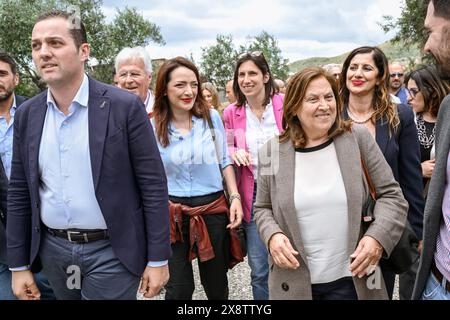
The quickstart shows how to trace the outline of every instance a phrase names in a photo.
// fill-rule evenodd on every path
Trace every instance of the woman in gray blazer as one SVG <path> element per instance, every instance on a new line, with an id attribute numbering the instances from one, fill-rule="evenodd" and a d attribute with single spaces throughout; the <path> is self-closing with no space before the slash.
<path id="1" fill-rule="evenodd" d="M 321 68 L 308 68 L 295 75 L 289 83 L 285 97 L 283 122 L 284 134 L 271 140 L 260 150 L 255 217 L 258 230 L 269 251 L 269 299 L 315 299 L 320 300 L 343 299 L 387 299 L 386 287 L 378 265 L 380 257 L 388 257 L 401 236 L 405 223 L 408 206 L 387 162 L 369 132 L 362 126 L 354 125 L 351 129 L 350 124 L 341 119 L 342 109 L 335 80 Z M 361 165 L 361 158 L 365 163 L 377 194 L 373 221 L 364 234 L 362 223 L 362 207 L 369 195 L 368 187 Z"/>

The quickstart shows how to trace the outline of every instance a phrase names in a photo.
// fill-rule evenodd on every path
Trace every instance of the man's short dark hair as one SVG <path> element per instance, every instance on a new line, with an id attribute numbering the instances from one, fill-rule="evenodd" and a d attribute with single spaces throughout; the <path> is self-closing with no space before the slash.
<path id="1" fill-rule="evenodd" d="M 4 62 L 10 65 L 11 70 L 14 76 L 15 75 L 17 74 L 17 65 L 14 59 L 8 54 L 4 52 L 0 52 L 0 61 Z"/>
<path id="2" fill-rule="evenodd" d="M 436 17 L 440 17 L 445 19 L 450 20 L 450 0 L 432 0 L 434 8 L 434 14 Z"/>
<path id="3" fill-rule="evenodd" d="M 35 24 L 42 21 L 54 18 L 62 18 L 72 23 L 73 27 L 69 28 L 69 31 L 72 37 L 77 48 L 79 48 L 82 44 L 87 43 L 87 36 L 85 27 L 80 18 L 75 16 L 71 13 L 59 10 L 53 10 L 42 13 L 38 16 L 36 20 Z"/>

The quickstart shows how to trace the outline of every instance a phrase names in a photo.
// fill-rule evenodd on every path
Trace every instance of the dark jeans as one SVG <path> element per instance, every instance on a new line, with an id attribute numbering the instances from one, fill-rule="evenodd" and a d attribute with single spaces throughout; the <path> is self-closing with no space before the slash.
<path id="1" fill-rule="evenodd" d="M 312 284 L 312 292 L 313 300 L 358 300 L 357 294 L 351 277 L 345 277 L 332 282 L 323 284 Z"/>
<path id="2" fill-rule="evenodd" d="M 218 215 L 204 215 L 203 217 L 208 231 L 215 256 L 213 259 L 203 262 L 198 261 L 201 283 L 209 300 L 228 300 L 228 280 L 227 276 L 229 257 L 230 243 L 229 232 L 226 228 L 228 222 L 228 218 L 226 214 L 220 214 Z M 183 216 L 183 225 L 182 229 L 184 242 L 178 242 L 172 245 L 172 250 L 173 254 L 169 261 L 169 266 L 170 278 L 165 288 L 166 291 L 165 300 L 191 300 L 195 287 L 193 275 L 192 263 L 188 260 L 190 247 L 189 234 L 189 224 L 190 218 L 187 216 Z M 169 197 L 170 201 L 183 204 L 192 207 L 201 206 L 213 202 L 224 193 L 220 192 L 209 195 L 189 198 Z"/>
<path id="3" fill-rule="evenodd" d="M 79 244 L 71 243 L 65 239 L 51 235 L 47 232 L 44 232 L 41 244 L 40 252 L 40 256 L 43 267 L 43 272 L 47 277 L 58 300 L 135 300 L 140 280 L 140 278 L 129 272 L 116 256 L 113 251 L 109 239 L 99 240 L 84 244 Z"/>
<path id="4" fill-rule="evenodd" d="M 417 273 L 419 265 L 419 258 L 411 267 L 409 270 L 399 275 L 399 294 L 400 300 L 411 300 L 414 286 Z"/>

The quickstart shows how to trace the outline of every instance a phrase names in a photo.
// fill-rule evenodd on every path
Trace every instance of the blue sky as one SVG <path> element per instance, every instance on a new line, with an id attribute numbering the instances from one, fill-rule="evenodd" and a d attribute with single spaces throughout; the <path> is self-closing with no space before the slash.
<path id="1" fill-rule="evenodd" d="M 341 54 L 361 45 L 377 45 L 391 38 L 393 34 L 385 34 L 376 23 L 382 21 L 382 15 L 400 16 L 403 0 L 250 0 L 243 1 L 229 0 L 202 1 L 198 0 L 153 0 L 149 1 L 135 0 L 104 0 L 102 10 L 109 19 L 115 16 L 116 9 L 126 6 L 136 8 L 146 18 L 160 27 L 162 35 L 166 42 L 166 46 L 150 45 L 148 50 L 153 58 L 170 58 L 178 55 L 187 56 L 192 53 L 197 63 L 201 60 L 201 48 L 214 44 L 217 34 L 232 35 L 237 47 L 249 41 L 248 37 L 257 35 L 264 30 L 275 36 L 278 40 L 283 56 L 292 62 L 297 60 L 314 56 L 333 56 Z"/>

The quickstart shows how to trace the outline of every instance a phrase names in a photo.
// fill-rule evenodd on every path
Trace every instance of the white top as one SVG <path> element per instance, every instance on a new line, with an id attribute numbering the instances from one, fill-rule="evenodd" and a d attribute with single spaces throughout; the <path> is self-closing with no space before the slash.
<path id="1" fill-rule="evenodd" d="M 276 122 L 275 114 L 274 114 L 272 102 L 267 105 L 260 122 L 256 115 L 252 111 L 248 104 L 245 105 L 246 115 L 246 141 L 250 156 L 252 160 L 254 178 L 257 179 L 258 157 L 258 151 L 267 141 L 271 139 L 275 136 L 279 135 L 279 131 Z"/>
<path id="2" fill-rule="evenodd" d="M 147 97 L 144 104 L 145 105 L 147 114 L 151 113 L 153 111 L 154 101 L 154 97 L 151 91 L 149 89 L 148 92 Z"/>
<path id="3" fill-rule="evenodd" d="M 348 235 L 348 212 L 346 192 L 337 157 L 334 144 L 331 140 L 317 147 L 297 150 L 295 161 L 295 181 L 294 198 L 300 230 L 300 235 L 304 245 L 308 266 L 310 271 L 312 284 L 328 283 L 342 278 L 352 276 L 349 270 L 351 253 L 347 251 Z"/>

